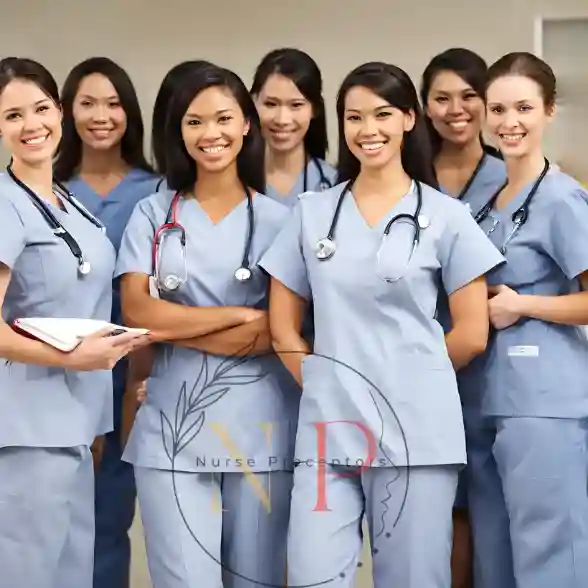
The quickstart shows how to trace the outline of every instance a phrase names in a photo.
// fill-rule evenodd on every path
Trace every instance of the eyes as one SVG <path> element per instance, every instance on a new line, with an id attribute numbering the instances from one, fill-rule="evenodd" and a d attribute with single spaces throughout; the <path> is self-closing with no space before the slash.
<path id="1" fill-rule="evenodd" d="M 288 107 L 293 110 L 299 110 L 306 106 L 307 102 L 301 100 L 297 100 L 287 104 Z M 266 100 L 263 102 L 263 106 L 269 109 L 278 108 L 280 105 L 279 103 L 273 100 Z"/>
<path id="2" fill-rule="evenodd" d="M 218 118 L 218 122 L 221 124 L 226 124 L 233 120 L 234 118 L 233 116 L 227 115 L 223 115 L 219 117 Z M 197 126 L 201 124 L 202 124 L 200 120 L 195 118 L 188 118 L 185 123 L 189 126 Z"/>
<path id="3" fill-rule="evenodd" d="M 11 121 L 19 119 L 22 115 L 20 112 L 10 112 L 10 113 L 6 115 L 5 119 Z M 44 113 L 50 110 L 50 106 L 45 104 L 39 106 L 35 109 L 35 113 Z"/>
<path id="4" fill-rule="evenodd" d="M 83 99 L 79 104 L 84 108 L 92 108 L 96 103 L 97 102 L 91 100 L 85 99 Z M 118 100 L 112 100 L 108 101 L 107 106 L 112 109 L 117 109 L 122 107 L 121 102 Z"/>
<path id="5" fill-rule="evenodd" d="M 461 95 L 461 99 L 465 101 L 469 101 L 480 98 L 478 94 L 474 92 L 468 92 Z M 442 104 L 447 103 L 449 100 L 449 96 L 440 95 L 435 98 L 436 103 Z"/>
<path id="6" fill-rule="evenodd" d="M 489 112 L 496 114 L 503 114 L 507 109 L 502 105 L 493 105 L 488 108 Z M 535 109 L 531 105 L 523 104 L 516 107 L 517 112 L 527 113 Z"/>
<path id="7" fill-rule="evenodd" d="M 390 111 L 381 111 L 377 113 L 376 112 L 375 118 L 379 120 L 384 120 L 393 115 L 394 114 Z M 361 116 L 358 114 L 349 114 L 346 118 L 346 120 L 352 122 L 356 122 L 361 120 Z"/>

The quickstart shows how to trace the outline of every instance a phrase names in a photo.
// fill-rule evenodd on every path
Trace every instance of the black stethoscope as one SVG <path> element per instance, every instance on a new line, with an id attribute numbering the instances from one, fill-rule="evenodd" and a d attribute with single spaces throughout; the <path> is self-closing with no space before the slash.
<path id="1" fill-rule="evenodd" d="M 527 222 L 529 214 L 529 207 L 532 200 L 549 170 L 550 164 L 546 157 L 544 160 L 544 167 L 521 206 L 513 212 L 511 219 L 514 225 L 513 229 L 503 244 L 500 249 L 501 253 L 505 253 L 507 244 L 511 241 L 517 231 Z M 493 209 L 500 194 L 508 184 L 508 181 L 503 184 L 491 198 L 478 212 L 474 217 L 476 222 L 479 224 L 485 220 Z M 496 221 L 488 232 L 489 236 L 497 227 L 499 223 Z"/>
<path id="2" fill-rule="evenodd" d="M 422 188 L 420 182 L 412 181 L 416 184 L 417 200 L 417 204 L 414 214 L 404 213 L 395 215 L 387 224 L 383 232 L 382 243 L 388 235 L 394 223 L 400 220 L 405 220 L 410 222 L 414 227 L 412 254 L 414 252 L 420 241 L 421 230 L 426 229 L 430 224 L 429 219 L 421 213 L 423 199 L 422 196 Z M 348 182 L 341 194 L 338 200 L 332 221 L 327 236 L 319 240 L 315 247 L 315 255 L 321 262 L 332 258 L 336 251 L 335 232 L 343 202 L 346 195 L 351 189 L 352 182 Z"/>
<path id="3" fill-rule="evenodd" d="M 319 174 L 319 187 L 320 191 L 330 189 L 332 186 L 332 184 L 325 174 L 322 166 L 316 157 L 312 157 L 308 162 L 314 164 L 318 170 Z M 304 166 L 303 177 L 303 192 L 308 192 L 308 164 Z"/>
<path id="4" fill-rule="evenodd" d="M 459 200 L 463 200 L 463 199 L 471 187 L 473 183 L 479 174 L 484 164 L 487 157 L 487 153 L 484 153 L 478 162 L 476 167 L 468 180 L 459 193 L 456 198 Z"/>
<path id="5" fill-rule="evenodd" d="M 165 221 L 155 232 L 153 243 L 152 257 L 154 277 L 159 289 L 172 293 L 187 281 L 186 240 L 186 229 L 177 221 L 177 207 L 182 194 L 178 191 L 172 198 Z M 183 274 L 171 273 L 164 275 L 160 275 L 160 265 L 161 243 L 166 234 L 179 231 L 183 269 Z M 249 190 L 245 189 L 247 199 L 248 219 L 248 230 L 244 253 L 240 267 L 235 270 L 234 277 L 240 282 L 247 282 L 253 274 L 250 268 L 250 254 L 252 245 L 255 221 L 252 195 Z"/>
<path id="6" fill-rule="evenodd" d="M 79 245 L 72 235 L 67 231 L 40 197 L 14 174 L 11 161 L 6 168 L 8 175 L 27 195 L 32 203 L 39 211 L 43 216 L 55 235 L 63 240 L 78 261 L 78 273 L 85 276 L 91 272 L 91 265 L 89 261 L 85 259 L 84 255 Z M 69 202 L 79 213 L 104 233 L 105 233 L 105 226 L 84 207 L 71 193 L 67 188 L 60 183 L 54 180 L 54 184 L 58 191 L 58 196 L 63 198 Z"/>

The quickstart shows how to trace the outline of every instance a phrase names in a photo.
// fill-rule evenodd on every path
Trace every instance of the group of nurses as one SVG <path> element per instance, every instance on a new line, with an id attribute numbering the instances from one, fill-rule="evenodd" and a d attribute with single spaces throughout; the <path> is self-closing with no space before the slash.
<path id="1" fill-rule="evenodd" d="M 69 354 L 20 334 L 11 327 L 15 320 L 24 317 L 64 317 L 110 321 L 115 251 L 97 219 L 81 206 L 62 185 L 57 184 L 52 171 L 53 159 L 62 136 L 62 113 L 57 85 L 48 70 L 30 59 L 9 58 L 0 61 L 0 136 L 12 159 L 5 173 L 0 175 L 0 292 L 2 316 L 0 323 L 0 443 L 0 565 L 3 585 L 42 588 L 91 588 L 93 581 L 94 537 L 94 488 L 93 463 L 90 447 L 96 437 L 109 433 L 113 426 L 111 369 L 121 358 L 147 342 L 145 337 L 129 333 L 105 337 L 106 332 L 87 338 Z"/>
<path id="2" fill-rule="evenodd" d="M 259 264 L 271 275 L 270 326 L 276 352 L 302 387 L 295 455 L 295 468 L 288 541 L 288 584 L 295 586 L 328 585 L 351 588 L 362 545 L 362 517 L 367 514 L 372 551 L 374 587 L 447 588 L 451 583 L 452 512 L 459 472 L 466 459 L 462 414 L 454 370 L 484 350 L 488 334 L 486 273 L 504 261 L 461 203 L 437 191 L 428 136 L 416 90 L 407 74 L 395 66 L 369 62 L 348 74 L 338 93 L 337 114 L 340 133 L 338 173 L 341 183 L 319 195 L 310 192 L 300 195 L 290 218 Z M 456 335 L 446 337 L 435 315 L 440 286 L 447 294 Z M 307 303 L 313 302 L 315 337 L 312 353 L 300 332 Z"/>
<path id="3" fill-rule="evenodd" d="M 257 111 L 249 91 L 234 73 L 213 65 L 202 65 L 178 85 L 169 103 L 165 141 L 167 190 L 155 193 L 138 203 L 125 230 L 115 273 L 121 277 L 122 307 L 127 324 L 145 324 L 157 342 L 145 400 L 138 411 L 123 457 L 134 467 L 153 588 L 279 585 L 285 580 L 285 551 L 292 478 L 293 446 L 299 397 L 298 387 L 281 377 L 281 362 L 271 351 L 267 302 L 269 278 L 257 264 L 287 218 L 288 208 L 265 195 L 264 145 Z"/>
<path id="4" fill-rule="evenodd" d="M 421 98 L 433 149 L 435 171 L 441 190 L 463 202 L 472 211 L 477 211 L 481 206 L 506 181 L 506 169 L 503 161 L 496 156 L 497 152 L 482 141 L 482 130 L 486 117 L 485 92 L 486 88 L 487 66 L 484 60 L 474 52 L 463 48 L 452 48 L 434 56 L 423 72 L 421 86 Z M 454 512 L 454 546 L 452 556 L 452 588 L 470 588 L 472 584 L 472 553 L 467 505 L 467 480 L 465 468 L 460 474 Z M 452 327 L 447 298 L 442 292 L 438 301 L 437 318 L 450 336 L 457 336 Z M 463 393 L 467 386 L 459 386 L 466 429 L 468 425 L 468 417 L 477 404 L 476 394 L 466 397 Z M 472 372 L 465 364 L 458 372 L 458 384 Z"/>
<path id="5" fill-rule="evenodd" d="M 154 192 L 158 179 L 145 158 L 143 150 L 144 129 L 138 98 L 128 74 L 117 64 L 105 57 L 95 57 L 84 61 L 75 66 L 66 78 L 61 93 L 63 116 L 63 135 L 55 165 L 55 178 L 65 183 L 86 208 L 106 226 L 106 234 L 117 252 L 123 232 L 132 211 L 139 200 Z M 130 568 L 130 541 L 128 533 L 134 519 L 136 494 L 132 466 L 121 461 L 122 450 L 121 443 L 122 407 L 127 377 L 128 361 L 120 361 L 113 371 L 114 391 L 114 429 L 96 444 L 101 448 L 99 463 L 96 469 L 96 495 L 95 588 L 128 588 Z M 122 321 L 117 283 L 113 286 L 112 322 L 118 325 Z"/>
<path id="6" fill-rule="evenodd" d="M 474 374 L 461 384 L 464 397 L 476 396 L 479 400 L 475 426 L 468 427 L 468 491 L 475 552 L 474 578 L 476 588 L 578 588 L 588 586 L 588 417 L 588 388 L 586 382 L 588 342 L 581 326 L 588 324 L 588 192 L 576 181 L 551 165 L 544 155 L 541 141 L 555 114 L 556 79 L 549 65 L 530 53 L 515 53 L 504 56 L 489 68 L 487 91 L 487 130 L 504 157 L 508 182 L 488 197 L 475 214 L 477 221 L 507 261 L 488 276 L 490 292 L 489 314 L 493 329 L 486 353 L 471 364 Z"/>

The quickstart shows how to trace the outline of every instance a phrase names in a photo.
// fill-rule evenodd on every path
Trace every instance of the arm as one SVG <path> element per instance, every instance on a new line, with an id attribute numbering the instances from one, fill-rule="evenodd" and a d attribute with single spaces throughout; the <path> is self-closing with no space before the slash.
<path id="1" fill-rule="evenodd" d="M 301 366 L 304 358 L 310 351 L 308 344 L 301 335 L 303 322 L 307 306 L 307 301 L 272 277 L 270 289 L 270 329 L 273 347 L 282 362 L 301 386 L 302 384 Z"/>
<path id="2" fill-rule="evenodd" d="M 248 323 L 196 338 L 171 341 L 176 345 L 197 350 L 214 355 L 233 356 L 256 355 L 265 353 L 272 349 L 268 317 L 265 313 L 262 317 Z"/>
<path id="3" fill-rule="evenodd" d="M 554 296 L 532 295 L 521 295 L 504 285 L 493 287 L 488 290 L 493 297 L 489 301 L 490 316 L 493 324 L 496 328 L 505 328 L 515 323 L 522 317 L 526 317 L 549 322 L 568 325 L 588 325 L 588 272 L 583 272 L 579 277 L 584 291 L 565 295 Z"/>
<path id="4" fill-rule="evenodd" d="M 0 357 L 10 361 L 29 364 L 34 364 L 49 367 L 56 367 L 67 368 L 69 364 L 69 354 L 64 353 L 42 342 L 21 335 L 17 333 L 0 318 Z M 0 263 L 0 304 L 3 305 L 6 293 L 10 280 L 11 272 L 6 265 Z"/>
<path id="5" fill-rule="evenodd" d="M 169 341 L 181 339 L 189 339 L 205 335 L 247 323 L 259 318 L 261 311 L 245 307 L 190 307 L 154 298 L 149 293 L 149 279 L 148 275 L 137 273 L 129 273 L 122 276 L 120 286 L 123 317 L 126 325 L 150 329 L 153 334 L 151 339 L 155 341 Z"/>
<path id="6" fill-rule="evenodd" d="M 446 335 L 446 343 L 449 356 L 456 371 L 466 366 L 476 356 L 484 352 L 486 348 L 489 331 L 488 305 L 487 301 L 488 295 L 485 277 L 480 277 L 452 293 L 449 297 L 449 306 L 453 328 Z"/>

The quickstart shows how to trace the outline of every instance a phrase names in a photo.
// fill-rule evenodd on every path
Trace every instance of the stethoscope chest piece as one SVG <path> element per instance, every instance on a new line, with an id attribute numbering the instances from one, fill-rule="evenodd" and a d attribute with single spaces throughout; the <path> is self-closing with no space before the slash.
<path id="1" fill-rule="evenodd" d="M 163 283 L 163 289 L 169 292 L 173 292 L 179 288 L 181 280 L 178 276 L 174 275 L 169 275 L 164 278 Z"/>
<path id="2" fill-rule="evenodd" d="M 240 282 L 245 282 L 251 279 L 252 273 L 250 269 L 246 267 L 240 267 L 235 271 L 234 275 L 236 279 Z"/>
<path id="3" fill-rule="evenodd" d="M 84 260 L 79 263 L 78 271 L 79 270 L 80 275 L 88 275 L 91 271 L 91 266 L 90 262 Z"/>
<path id="4" fill-rule="evenodd" d="M 317 259 L 321 260 L 326 260 L 331 258 L 334 254 L 336 250 L 336 244 L 331 238 L 327 237 L 318 241 L 316 245 L 315 251 Z"/>
<path id="5" fill-rule="evenodd" d="M 418 225 L 420 229 L 426 229 L 430 226 L 430 222 L 429 218 L 425 215 L 424 214 L 420 214 L 417 218 Z"/>

